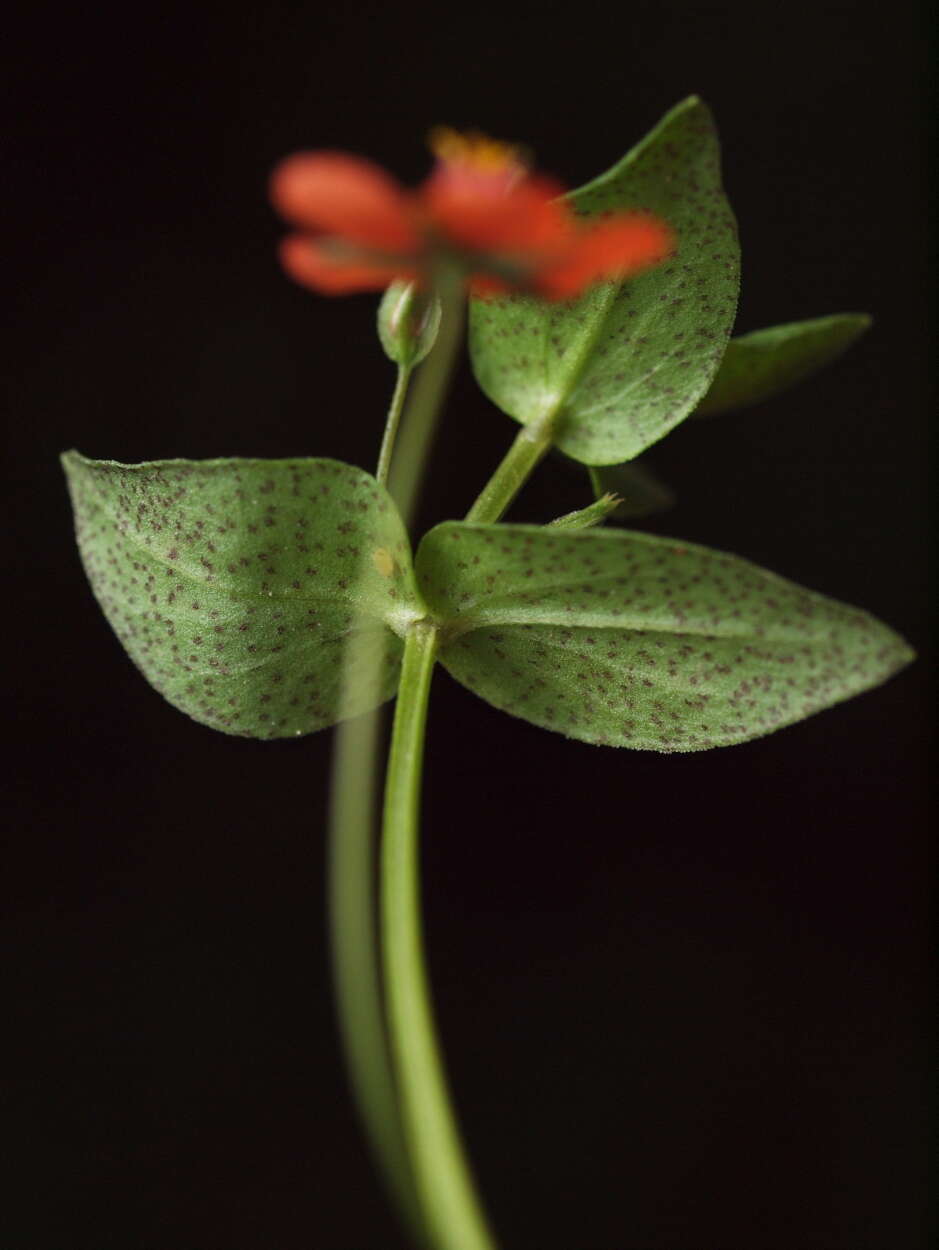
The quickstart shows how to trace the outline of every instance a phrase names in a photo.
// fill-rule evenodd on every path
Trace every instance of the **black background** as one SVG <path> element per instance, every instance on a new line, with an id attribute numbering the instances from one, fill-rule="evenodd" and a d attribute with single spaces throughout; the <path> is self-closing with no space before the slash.
<path id="1" fill-rule="evenodd" d="M 877 322 L 868 339 L 817 379 L 748 413 L 681 427 L 648 458 L 678 492 L 679 505 L 648 528 L 733 551 L 884 618 L 908 637 L 923 658 L 885 687 L 765 740 L 700 756 L 619 753 L 569 742 L 498 714 L 439 673 L 432 707 L 425 804 L 427 931 L 440 1023 L 465 1133 L 494 1223 L 509 1250 L 913 1250 L 924 1242 L 923 1116 L 926 892 L 925 367 L 924 32 L 908 2 L 865 12 L 855 5 L 596 5 L 585 1 L 546 16 L 541 5 L 288 4 L 33 9 L 12 49 L 8 199 L 10 433 L 5 617 L 13 627 L 8 898 L 13 917 L 11 1015 L 21 1045 L 9 1067 L 10 1159 L 23 1173 L 0 1217 L 2 1246 L 138 1250 L 393 1250 L 402 1244 L 351 1113 L 331 1009 L 323 907 L 324 805 L 331 735 L 272 745 L 226 738 L 185 719 L 142 683 L 101 618 L 78 564 L 57 453 L 70 445 L 102 458 L 326 455 L 372 466 L 393 373 L 374 342 L 372 297 L 326 300 L 289 285 L 273 258 L 280 227 L 265 202 L 266 175 L 279 157 L 302 146 L 367 153 L 413 183 L 426 171 L 425 131 L 438 120 L 531 144 L 543 166 L 573 186 L 610 165 L 679 99 L 696 91 L 715 109 L 744 255 L 738 331 L 833 311 L 870 310 Z M 476 390 L 465 364 L 437 448 L 423 522 L 462 514 L 515 430 Z M 576 471 L 544 466 L 512 515 L 539 521 L 585 501 Z"/>

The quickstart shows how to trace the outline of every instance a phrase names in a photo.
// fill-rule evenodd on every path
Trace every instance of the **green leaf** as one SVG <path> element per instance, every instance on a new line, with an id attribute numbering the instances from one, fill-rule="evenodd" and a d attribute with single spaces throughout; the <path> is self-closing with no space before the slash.
<path id="1" fill-rule="evenodd" d="M 258 738 L 296 736 L 327 726 L 339 718 L 342 648 L 353 635 L 363 644 L 357 654 L 368 671 L 368 656 L 382 650 L 380 669 L 352 697 L 343 714 L 361 712 L 393 696 L 402 647 L 399 636 L 418 610 L 409 546 L 401 520 L 388 494 L 371 476 L 356 468 L 327 459 L 163 461 L 131 465 L 89 460 L 73 451 L 62 457 L 72 497 L 79 548 L 94 593 L 123 646 L 152 686 L 194 719 L 228 733 Z"/>
<path id="2" fill-rule="evenodd" d="M 469 346 L 476 376 L 484 392 L 504 411 L 522 423 L 554 421 L 556 445 L 572 458 L 589 465 L 614 464 L 632 459 L 678 424 L 700 402 L 719 366 L 734 320 L 739 282 L 739 250 L 734 218 L 721 187 L 718 142 L 710 111 L 694 96 L 674 108 L 637 147 L 606 173 L 569 196 L 576 212 L 590 216 L 629 209 L 645 209 L 665 219 L 677 233 L 677 255 L 656 269 L 626 283 L 602 283 L 574 302 L 551 304 L 522 297 L 472 302 Z"/>
<path id="3" fill-rule="evenodd" d="M 694 416 L 711 416 L 756 403 L 779 394 L 836 359 L 872 325 L 871 317 L 863 314 L 837 314 L 829 316 L 771 327 L 731 339 L 717 375 Z"/>
<path id="4" fill-rule="evenodd" d="M 603 523 L 607 517 L 615 513 L 621 501 L 618 496 L 613 493 L 604 493 L 599 495 L 595 502 L 583 508 L 562 515 L 548 522 L 549 528 L 564 529 L 578 529 L 589 528 Z"/>
<path id="5" fill-rule="evenodd" d="M 611 515 L 621 518 L 639 518 L 667 510 L 675 504 L 675 495 L 649 468 L 637 462 L 628 462 L 623 465 L 592 467 L 588 470 L 595 496 L 598 500 L 610 492 L 620 497 L 620 502 Z"/>
<path id="6" fill-rule="evenodd" d="M 536 724 L 588 742 L 662 751 L 691 751 L 741 742 L 771 732 L 879 683 L 910 661 L 913 653 L 898 635 L 866 613 L 801 588 L 738 557 L 676 541 L 622 530 L 553 531 L 526 525 L 453 524 L 443 523 L 426 535 L 415 558 L 418 580 L 429 608 L 445 623 L 441 660 L 456 679 L 495 706 Z"/>

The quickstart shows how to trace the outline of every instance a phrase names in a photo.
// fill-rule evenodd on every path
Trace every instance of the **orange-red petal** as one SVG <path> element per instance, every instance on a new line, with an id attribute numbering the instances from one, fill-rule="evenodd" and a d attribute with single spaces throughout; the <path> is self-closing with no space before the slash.
<path id="1" fill-rule="evenodd" d="M 608 279 L 629 277 L 658 264 L 668 256 L 674 246 L 674 237 L 668 226 L 657 218 L 644 214 L 629 214 L 616 217 L 587 228 L 574 238 L 566 256 L 559 262 L 545 266 L 536 276 L 535 282 L 539 291 L 550 298 L 561 299 L 573 297 L 595 282 Z"/>
<path id="2" fill-rule="evenodd" d="M 461 247 L 483 252 L 525 255 L 533 251 L 556 248 L 569 230 L 569 212 L 558 198 L 563 188 L 548 179 L 524 176 L 510 186 L 501 172 L 491 174 L 441 163 L 422 188 L 421 198 L 431 223 L 445 239 Z"/>
<path id="3" fill-rule="evenodd" d="M 280 260 L 287 274 L 298 283 L 324 294 L 343 294 L 355 292 L 384 290 L 395 278 L 415 278 L 415 273 L 402 266 L 373 263 L 366 257 L 341 257 L 331 252 L 328 244 L 305 235 L 293 234 L 283 239 L 279 246 Z"/>
<path id="4" fill-rule="evenodd" d="M 407 253 L 418 247 L 419 235 L 414 216 L 413 198 L 383 170 L 372 162 L 340 152 L 319 151 L 293 154 L 275 168 L 270 181 L 270 195 L 275 208 L 291 222 L 307 229 L 328 234 L 379 250 Z"/>
<path id="5" fill-rule="evenodd" d="M 510 283 L 506 280 L 490 274 L 478 273 L 471 276 L 469 283 L 469 292 L 473 297 L 480 298 L 485 300 L 510 293 L 513 289 Z"/>

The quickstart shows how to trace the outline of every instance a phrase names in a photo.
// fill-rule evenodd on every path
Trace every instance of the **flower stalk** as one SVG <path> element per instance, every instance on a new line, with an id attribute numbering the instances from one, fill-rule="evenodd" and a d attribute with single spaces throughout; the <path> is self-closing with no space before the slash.
<path id="1" fill-rule="evenodd" d="M 386 784 L 381 868 L 382 884 L 382 936 L 389 1029 L 405 1134 L 420 1202 L 435 1247 L 439 1250 L 496 1250 L 475 1191 L 451 1105 L 434 1023 L 424 954 L 420 902 L 419 839 L 420 793 L 429 690 L 438 646 L 438 629 L 425 622 L 416 622 L 406 638 Z"/>
<path id="2" fill-rule="evenodd" d="M 411 364 L 398 364 L 396 382 L 385 425 L 375 476 L 377 481 L 384 485 L 388 482 L 392 454 L 413 368 Z"/>
<path id="3" fill-rule="evenodd" d="M 391 1200 L 418 1244 L 428 1244 L 401 1120 L 386 1036 L 373 885 L 376 869 L 374 822 L 382 716 L 378 709 L 339 724 L 334 747 L 329 821 L 328 894 L 333 980 L 340 1034 L 353 1096 L 368 1139 Z"/>
<path id="4" fill-rule="evenodd" d="M 374 889 L 376 866 L 374 809 L 378 785 L 381 713 L 376 709 L 363 716 L 341 720 L 336 733 L 330 813 L 330 926 L 335 994 L 349 1077 L 365 1130 L 392 1200 L 418 1244 L 440 1246 L 427 1229 L 426 1200 L 417 1190 L 414 1174 L 414 1153 L 404 1129 L 394 1057 L 402 1048 L 389 1046 Z M 380 451 L 378 479 L 387 483 L 406 519 L 412 514 L 433 431 L 462 337 L 465 298 L 460 274 L 444 266 L 436 276 L 434 295 L 441 307 L 441 329 L 407 403 L 408 385 L 415 362 L 400 365 Z M 372 683 L 385 657 L 374 642 L 365 647 L 352 636 L 344 657 L 344 704 L 354 705 L 355 682 Z M 403 455 L 394 455 L 399 426 L 407 439 Z"/>

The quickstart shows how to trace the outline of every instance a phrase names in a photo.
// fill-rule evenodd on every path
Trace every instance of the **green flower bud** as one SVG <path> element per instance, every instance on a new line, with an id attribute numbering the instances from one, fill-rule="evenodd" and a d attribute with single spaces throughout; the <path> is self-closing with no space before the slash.
<path id="1" fill-rule="evenodd" d="M 416 283 L 395 280 L 387 289 L 381 301 L 378 312 L 378 332 L 383 348 L 390 359 L 403 367 L 413 366 L 426 357 L 435 343 L 440 322 L 441 308 L 439 300 L 418 289 Z"/>

